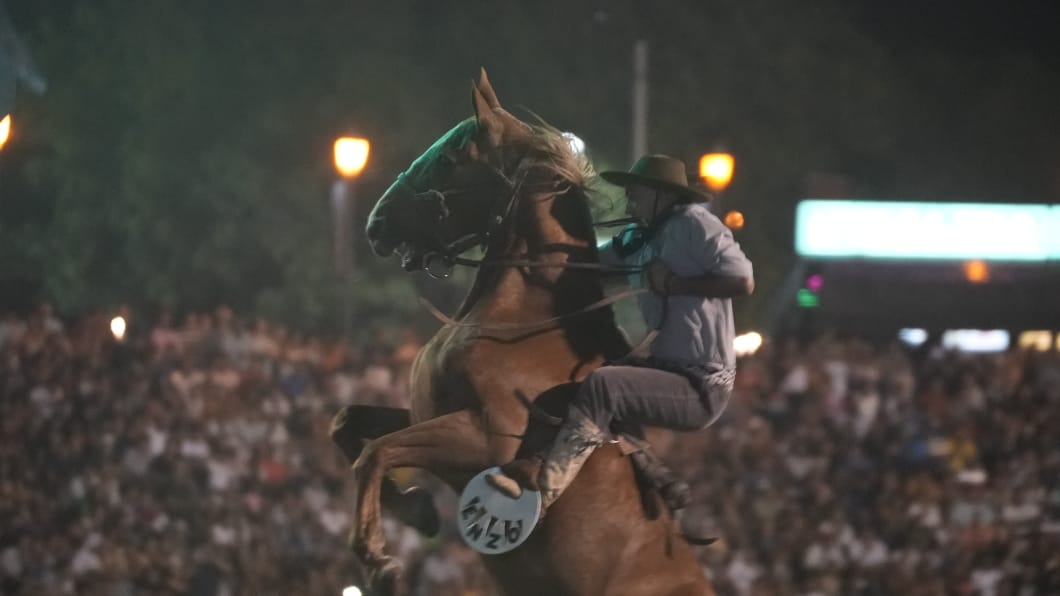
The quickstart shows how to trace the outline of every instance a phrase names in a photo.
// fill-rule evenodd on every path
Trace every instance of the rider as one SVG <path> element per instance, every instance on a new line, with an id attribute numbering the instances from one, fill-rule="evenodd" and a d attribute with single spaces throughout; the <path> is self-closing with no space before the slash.
<path id="1" fill-rule="evenodd" d="M 612 423 L 653 426 L 683 431 L 701 430 L 717 419 L 729 400 L 735 375 L 734 326 L 731 298 L 750 294 L 754 287 L 752 266 L 727 227 L 707 208 L 710 195 L 688 185 L 684 162 L 664 155 L 650 155 L 640 158 L 628 172 L 610 171 L 599 174 L 605 181 L 625 188 L 628 213 L 637 221 L 600 248 L 600 259 L 604 264 L 641 266 L 643 274 L 630 279 L 633 287 L 648 287 L 652 291 L 640 295 L 638 305 L 645 322 L 658 330 L 646 358 L 631 356 L 593 371 L 585 378 L 569 407 L 568 414 L 546 456 L 534 455 L 503 466 L 502 473 L 489 475 L 486 481 L 503 493 L 516 499 L 524 487 L 541 490 L 544 508 L 558 499 L 596 447 L 608 439 Z"/>

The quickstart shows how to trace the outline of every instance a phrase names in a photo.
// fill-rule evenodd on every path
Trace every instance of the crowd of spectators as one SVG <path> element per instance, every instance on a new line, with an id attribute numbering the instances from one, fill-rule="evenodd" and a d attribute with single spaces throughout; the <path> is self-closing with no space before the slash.
<path id="1" fill-rule="evenodd" d="M 348 403 L 407 406 L 407 370 L 421 342 L 410 331 L 360 344 L 305 335 L 266 321 L 244 321 L 226 308 L 184 315 L 178 325 L 165 313 L 143 328 L 132 313 L 124 310 L 125 334 L 118 340 L 102 312 L 63 322 L 43 303 L 32 315 L 0 317 L 0 593 L 15 595 L 338 595 L 361 577 L 346 544 L 351 512 L 348 464 L 327 437 L 330 418 Z M 702 434 L 651 434 L 654 445 L 692 485 L 696 498 L 683 523 L 722 540 L 700 551 L 704 567 L 720 596 L 809 596 L 898 594 L 1012 596 L 1060 593 L 1060 363 L 1056 351 L 973 355 L 823 336 L 808 342 L 767 342 L 756 355 L 741 359 L 733 401 L 721 420 Z M 388 518 L 385 525 L 392 550 L 405 562 L 414 595 L 481 596 L 494 593 L 479 561 L 460 541 L 451 522 L 456 497 L 430 478 L 399 471 L 399 482 L 425 482 L 435 491 L 446 528 L 430 540 Z"/>

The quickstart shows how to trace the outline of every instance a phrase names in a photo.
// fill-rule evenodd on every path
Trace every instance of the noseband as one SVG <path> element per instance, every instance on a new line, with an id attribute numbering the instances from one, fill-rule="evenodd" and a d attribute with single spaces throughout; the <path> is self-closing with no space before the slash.
<path id="1" fill-rule="evenodd" d="M 441 190 L 430 188 L 420 191 L 409 182 L 407 171 L 397 175 L 396 184 L 406 190 L 413 200 L 430 208 L 434 216 L 434 235 L 438 248 L 425 253 L 422 258 L 422 267 L 432 278 L 443 279 L 448 277 L 456 264 L 466 265 L 473 261 L 458 256 L 475 246 L 485 245 L 494 238 L 507 220 L 518 197 L 527 169 L 521 161 L 514 176 L 510 177 L 498 168 L 487 162 L 477 162 L 502 183 L 508 199 L 494 201 L 491 207 L 486 230 L 461 236 L 449 242 L 443 240 L 442 233 L 448 226 L 452 213 L 447 200 L 448 196 L 469 193 L 468 189 L 449 189 Z"/>

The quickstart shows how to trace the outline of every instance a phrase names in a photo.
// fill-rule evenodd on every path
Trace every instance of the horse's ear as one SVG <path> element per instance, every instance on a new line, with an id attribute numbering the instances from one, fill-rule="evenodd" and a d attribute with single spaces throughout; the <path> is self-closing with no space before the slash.
<path id="1" fill-rule="evenodd" d="M 476 118 L 480 123 L 485 119 L 493 116 L 493 110 L 488 101 L 480 90 L 476 83 L 472 80 L 472 102 Z"/>
<path id="2" fill-rule="evenodd" d="M 504 125 L 498 113 L 494 112 L 488 101 L 473 80 L 472 85 L 472 101 L 476 118 L 479 128 L 486 136 L 492 145 L 499 145 L 502 137 Z"/>
<path id="3" fill-rule="evenodd" d="M 490 108 L 501 108 L 501 105 L 493 88 L 488 78 L 485 68 L 483 66 L 480 70 L 479 82 L 477 87 L 487 102 Z"/>

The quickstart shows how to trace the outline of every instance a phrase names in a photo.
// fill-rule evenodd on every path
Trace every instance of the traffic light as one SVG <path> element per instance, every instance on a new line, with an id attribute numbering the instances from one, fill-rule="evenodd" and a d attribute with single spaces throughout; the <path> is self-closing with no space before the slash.
<path id="1" fill-rule="evenodd" d="M 819 293 L 823 285 L 823 277 L 818 273 L 814 273 L 806 276 L 803 286 L 797 293 L 797 303 L 800 308 L 817 308 L 820 304 Z"/>

